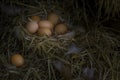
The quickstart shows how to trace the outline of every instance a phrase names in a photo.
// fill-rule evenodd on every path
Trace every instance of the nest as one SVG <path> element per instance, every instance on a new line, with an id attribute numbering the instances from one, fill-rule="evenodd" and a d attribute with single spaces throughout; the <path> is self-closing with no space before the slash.
<path id="1" fill-rule="evenodd" d="M 57 51 L 55 52 L 58 52 L 60 50 L 67 50 L 64 48 L 67 48 L 73 41 L 75 33 L 71 31 L 68 32 L 68 33 L 61 35 L 55 35 L 48 37 L 49 36 L 44 36 L 42 37 L 35 34 L 31 34 L 27 31 L 25 27 L 25 23 L 27 22 L 27 18 L 28 19 L 30 15 L 34 15 L 32 14 L 31 13 L 28 17 L 28 15 L 23 15 L 25 16 L 18 18 L 20 19 L 17 19 L 18 26 L 16 26 L 14 27 L 14 31 L 16 38 L 20 41 L 22 41 L 22 44 L 26 46 L 23 46 L 24 48 L 34 50 L 32 51 L 37 51 L 35 50 L 39 51 L 44 50 L 45 53 L 50 53 L 52 49 L 53 53 L 56 49 Z M 44 11 L 43 11 L 42 11 L 43 9 L 41 11 L 43 12 L 38 14 L 38 15 L 42 17 L 43 18 L 47 18 L 44 16 L 46 16 Z M 36 11 L 34 14 L 37 14 L 37 13 Z"/>

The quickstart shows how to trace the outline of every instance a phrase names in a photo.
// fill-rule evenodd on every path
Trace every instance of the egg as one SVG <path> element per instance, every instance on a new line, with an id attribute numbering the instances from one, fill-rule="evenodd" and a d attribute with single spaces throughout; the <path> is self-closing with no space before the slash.
<path id="1" fill-rule="evenodd" d="M 57 34 L 61 34 L 59 35 L 67 33 L 68 29 L 67 25 L 63 23 L 61 23 L 55 26 L 55 33 Z"/>
<path id="2" fill-rule="evenodd" d="M 23 65 L 24 65 L 24 59 L 22 55 L 18 54 L 15 54 L 11 56 L 11 63 L 16 66 L 19 67 Z"/>
<path id="3" fill-rule="evenodd" d="M 39 22 L 41 20 L 39 16 L 35 15 L 33 16 L 31 16 L 31 20 L 34 21 Z"/>
<path id="4" fill-rule="evenodd" d="M 40 28 L 46 28 L 53 29 L 53 26 L 51 22 L 47 20 L 43 20 L 38 23 Z"/>
<path id="5" fill-rule="evenodd" d="M 51 36 L 52 34 L 51 30 L 48 28 L 39 28 L 37 33 L 38 33 L 39 36 Z"/>
<path id="6" fill-rule="evenodd" d="M 33 21 L 31 21 L 27 23 L 26 27 L 29 33 L 33 34 L 34 33 L 38 30 L 39 26 L 38 26 L 37 22 Z"/>
<path id="7" fill-rule="evenodd" d="M 59 16 L 55 13 L 50 13 L 48 16 L 48 20 L 54 25 L 56 25 L 59 21 Z"/>

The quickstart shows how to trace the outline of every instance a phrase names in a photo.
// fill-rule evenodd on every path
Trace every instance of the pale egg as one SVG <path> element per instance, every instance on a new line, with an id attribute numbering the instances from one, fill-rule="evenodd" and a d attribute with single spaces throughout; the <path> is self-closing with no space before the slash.
<path id="1" fill-rule="evenodd" d="M 39 21 L 41 20 L 39 16 L 35 15 L 30 17 L 32 21 L 40 22 Z"/>
<path id="2" fill-rule="evenodd" d="M 38 22 L 32 21 L 31 21 L 27 23 L 26 27 L 29 33 L 34 34 L 32 33 L 36 33 L 39 27 L 37 23 Z"/>
<path id="3" fill-rule="evenodd" d="M 59 16 L 55 13 L 52 13 L 48 14 L 48 20 L 54 25 L 56 25 L 59 21 Z"/>
<path id="4" fill-rule="evenodd" d="M 51 30 L 48 28 L 39 28 L 37 33 L 38 33 L 39 36 L 51 36 L 52 34 Z"/>
<path id="5" fill-rule="evenodd" d="M 63 34 L 67 33 L 68 29 L 67 25 L 63 23 L 61 23 L 55 26 L 55 33 L 58 34 Z"/>
<path id="6" fill-rule="evenodd" d="M 47 20 L 43 20 L 38 23 L 40 28 L 46 28 L 53 29 L 53 26 L 51 22 Z"/>

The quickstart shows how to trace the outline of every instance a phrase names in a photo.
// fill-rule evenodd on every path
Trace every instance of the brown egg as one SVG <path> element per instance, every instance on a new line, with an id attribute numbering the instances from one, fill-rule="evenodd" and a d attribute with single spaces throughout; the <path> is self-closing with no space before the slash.
<path id="1" fill-rule="evenodd" d="M 55 13 L 50 13 L 48 16 L 48 20 L 54 25 L 56 25 L 59 21 L 59 16 Z"/>
<path id="2" fill-rule="evenodd" d="M 16 66 L 19 67 L 23 65 L 24 63 L 24 59 L 22 55 L 19 54 L 15 54 L 11 56 L 11 63 Z"/>
<path id="3" fill-rule="evenodd" d="M 39 22 L 41 20 L 39 16 L 35 15 L 33 16 L 31 16 L 31 20 L 34 21 Z"/>
<path id="4" fill-rule="evenodd" d="M 52 34 L 51 30 L 48 28 L 39 28 L 37 33 L 38 33 L 39 36 L 51 36 Z"/>
<path id="5" fill-rule="evenodd" d="M 56 25 L 55 29 L 55 33 L 58 34 L 65 34 L 68 30 L 67 25 L 63 23 L 59 23 L 61 24 Z"/>
<path id="6" fill-rule="evenodd" d="M 53 26 L 51 22 L 47 20 L 43 20 L 38 23 L 40 28 L 46 28 L 53 29 Z"/>
<path id="7" fill-rule="evenodd" d="M 38 30 L 39 27 L 38 26 L 37 22 L 33 21 L 31 21 L 27 23 L 26 27 L 29 33 L 33 34 L 34 33 Z"/>

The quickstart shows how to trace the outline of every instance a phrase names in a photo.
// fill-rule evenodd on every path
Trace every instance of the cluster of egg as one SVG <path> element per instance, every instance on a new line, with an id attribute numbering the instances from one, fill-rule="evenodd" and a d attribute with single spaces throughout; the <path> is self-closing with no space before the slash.
<path id="1" fill-rule="evenodd" d="M 63 35 L 63 34 L 67 33 L 68 29 L 68 25 L 67 27 L 66 23 L 64 23 L 61 21 L 60 20 L 59 14 L 58 16 L 56 13 L 50 13 L 47 17 L 47 19 L 41 19 L 40 16 L 36 15 L 34 15 L 29 18 L 29 22 L 27 22 L 25 27 L 27 31 L 31 34 L 36 34 L 40 36 L 51 36 L 55 34 L 59 35 Z M 17 67 L 20 67 L 24 65 L 25 64 L 25 60 L 23 56 L 22 55 L 18 53 L 19 54 L 15 54 L 11 56 L 11 64 Z"/>
<path id="2" fill-rule="evenodd" d="M 27 23 L 26 28 L 30 34 L 36 34 L 40 36 L 52 36 L 54 34 L 60 35 L 65 34 L 68 30 L 68 28 L 66 24 L 60 21 L 59 15 L 58 15 L 55 13 L 50 13 L 49 15 L 48 13 L 47 19 L 44 20 L 39 17 L 41 16 L 34 15 L 30 17 L 30 21 Z"/>

